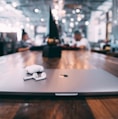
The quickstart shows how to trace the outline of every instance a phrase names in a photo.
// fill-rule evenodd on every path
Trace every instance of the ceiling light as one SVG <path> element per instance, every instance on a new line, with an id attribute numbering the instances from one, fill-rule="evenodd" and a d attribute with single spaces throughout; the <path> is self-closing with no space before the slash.
<path id="1" fill-rule="evenodd" d="M 74 27 L 74 23 L 72 21 L 70 24 L 71 29 L 72 28 Z"/>
<path id="2" fill-rule="evenodd" d="M 41 18 L 41 22 L 44 22 L 44 18 Z"/>
<path id="3" fill-rule="evenodd" d="M 74 18 L 72 18 L 69 20 L 73 22 L 74 20 Z"/>
<path id="4" fill-rule="evenodd" d="M 89 25 L 89 22 L 87 21 L 86 20 L 85 25 Z"/>
<path id="5" fill-rule="evenodd" d="M 19 6 L 18 5 L 16 2 L 12 2 L 12 6 L 15 7 Z"/>
<path id="6" fill-rule="evenodd" d="M 35 13 L 39 13 L 41 11 L 37 8 L 35 8 L 34 11 Z"/>
<path id="7" fill-rule="evenodd" d="M 62 19 L 62 23 L 65 23 L 66 21 L 66 19 Z"/>
<path id="8" fill-rule="evenodd" d="M 79 13 L 80 11 L 80 9 L 76 9 L 76 13 Z"/>

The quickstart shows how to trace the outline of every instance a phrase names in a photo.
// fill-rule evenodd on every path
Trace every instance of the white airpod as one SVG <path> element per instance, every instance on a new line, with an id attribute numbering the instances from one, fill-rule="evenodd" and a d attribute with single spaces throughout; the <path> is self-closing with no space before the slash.
<path id="1" fill-rule="evenodd" d="M 39 65 L 33 64 L 35 65 L 28 66 L 25 68 L 26 72 L 30 74 L 36 73 L 39 72 L 43 72 L 44 71 L 44 67 Z"/>
<path id="2" fill-rule="evenodd" d="M 26 72 L 26 73 L 31 74 L 32 74 L 32 75 L 24 78 L 24 80 L 32 79 L 39 80 L 46 79 L 47 76 L 45 72 L 44 71 L 44 67 L 39 65 L 33 64 L 35 65 L 28 66 L 25 68 Z M 37 73 L 39 72 L 40 74 L 40 78 Z"/>
<path id="3" fill-rule="evenodd" d="M 40 77 L 36 77 L 35 80 L 41 80 L 46 79 L 47 76 L 45 72 L 42 72 Z"/>
<path id="4" fill-rule="evenodd" d="M 37 73 L 33 73 L 33 75 L 31 76 L 25 77 L 24 80 L 34 79 L 38 78 L 38 74 Z"/>
<path id="5" fill-rule="evenodd" d="M 33 73 L 33 75 L 31 76 L 25 77 L 24 80 L 34 79 L 37 80 L 41 80 L 46 79 L 47 76 L 45 72 L 42 72 L 40 78 L 37 73 Z"/>

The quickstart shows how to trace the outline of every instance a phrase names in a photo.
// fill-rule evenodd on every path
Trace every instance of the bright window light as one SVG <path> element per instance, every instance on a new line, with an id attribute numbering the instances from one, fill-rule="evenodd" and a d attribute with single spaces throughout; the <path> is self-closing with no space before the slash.
<path id="1" fill-rule="evenodd" d="M 0 8 L 0 12 L 4 11 L 4 9 L 1 5 Z"/>
<path id="2" fill-rule="evenodd" d="M 19 6 L 18 5 L 18 3 L 14 2 L 12 2 L 12 6 L 15 7 Z"/>

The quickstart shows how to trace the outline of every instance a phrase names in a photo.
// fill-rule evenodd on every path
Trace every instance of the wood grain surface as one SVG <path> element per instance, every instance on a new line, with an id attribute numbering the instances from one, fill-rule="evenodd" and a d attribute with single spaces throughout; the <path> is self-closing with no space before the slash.
<path id="1" fill-rule="evenodd" d="M 53 97 L 20 97 L 0 96 L 0 119 L 118 119 L 118 96 L 114 96 L 90 97 L 61 97 L 57 98 Z M 99 54 L 91 52 L 83 51 L 63 51 L 62 53 L 62 57 L 59 59 L 55 58 L 55 59 L 42 58 L 42 52 L 38 52 L 34 51 L 33 52 L 27 51 L 28 52 L 18 53 L 14 54 L 0 57 L 0 71 L 4 73 L 7 77 L 7 72 L 11 72 L 19 68 L 23 68 L 29 65 L 33 64 L 37 64 L 42 65 L 46 68 L 63 69 L 96 69 L 98 68 L 103 69 L 118 77 L 118 59 L 113 57 L 102 55 L 104 54 Z"/>

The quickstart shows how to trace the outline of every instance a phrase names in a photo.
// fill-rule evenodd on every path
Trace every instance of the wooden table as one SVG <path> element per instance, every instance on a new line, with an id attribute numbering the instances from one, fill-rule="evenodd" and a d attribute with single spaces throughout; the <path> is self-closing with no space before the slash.
<path id="1" fill-rule="evenodd" d="M 66 98 L 60 97 L 56 98 L 52 97 L 16 97 L 0 96 L 0 119 L 95 119 L 93 118 L 100 119 L 118 119 L 118 96 L 88 97 L 83 97 L 79 98 L 75 97 L 64 97 Z M 35 63 L 38 64 L 42 65 L 46 68 L 69 69 L 77 68 L 75 69 L 94 69 L 98 68 L 103 69 L 109 72 L 118 77 L 118 59 L 113 57 L 107 56 L 100 54 L 82 51 L 63 51 L 62 54 L 62 58 L 58 59 L 52 59 L 42 58 L 42 54 L 43 53 L 34 51 L 34 52 L 27 51 L 27 52 L 13 54 L 11 55 L 0 57 L 0 71 L 4 73 L 7 76 L 6 72 L 15 70 L 15 69 L 27 66 Z"/>

